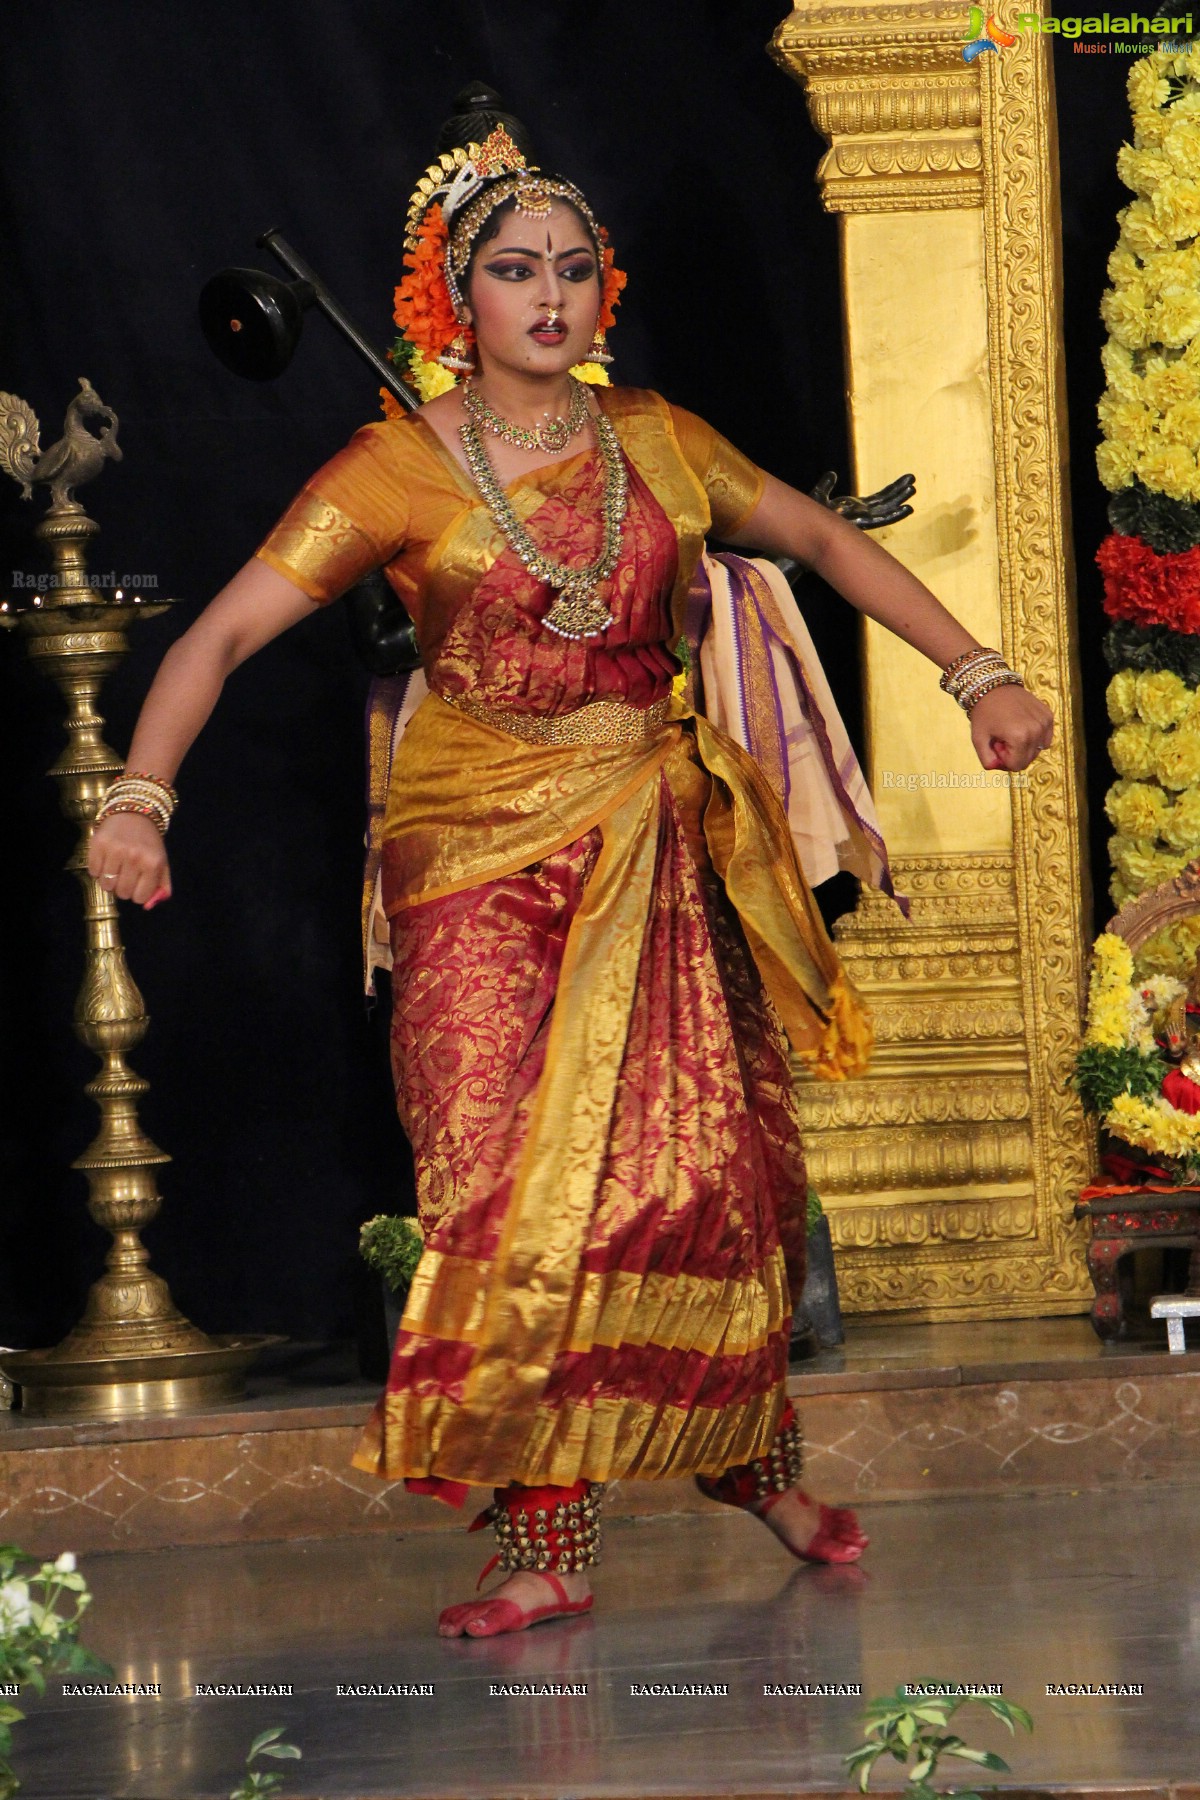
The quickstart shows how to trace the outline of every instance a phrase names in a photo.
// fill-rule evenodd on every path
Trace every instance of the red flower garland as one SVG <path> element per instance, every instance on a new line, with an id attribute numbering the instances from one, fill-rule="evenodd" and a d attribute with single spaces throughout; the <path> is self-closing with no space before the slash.
<path id="1" fill-rule="evenodd" d="M 1200 546 L 1181 552 L 1157 553 L 1137 536 L 1112 533 L 1103 541 L 1094 558 L 1104 575 L 1104 611 L 1111 617 L 1144 626 L 1163 625 L 1176 632 L 1200 635 Z"/>

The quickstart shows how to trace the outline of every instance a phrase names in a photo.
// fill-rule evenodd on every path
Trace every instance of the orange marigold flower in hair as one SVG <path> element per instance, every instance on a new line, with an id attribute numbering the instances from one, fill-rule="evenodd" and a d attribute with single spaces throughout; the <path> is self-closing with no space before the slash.
<path id="1" fill-rule="evenodd" d="M 419 347 L 428 360 L 435 360 L 449 344 L 459 329 L 445 278 L 445 266 L 448 236 L 440 205 L 436 203 L 428 209 L 419 230 L 417 249 L 405 255 L 404 262 L 410 271 L 395 290 L 394 320 L 406 339 Z"/>
<path id="2" fill-rule="evenodd" d="M 607 330 L 615 324 L 615 309 L 621 292 L 627 284 L 627 274 L 614 266 L 614 253 L 610 246 L 605 245 L 602 252 L 601 306 L 598 319 L 598 329 Z"/>

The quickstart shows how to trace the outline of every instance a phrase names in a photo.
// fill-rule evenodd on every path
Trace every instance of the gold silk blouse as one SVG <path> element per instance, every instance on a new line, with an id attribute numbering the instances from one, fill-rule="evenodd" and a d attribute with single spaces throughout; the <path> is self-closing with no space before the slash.
<path id="1" fill-rule="evenodd" d="M 371 856 L 386 863 L 386 915 L 521 870 L 600 826 L 605 848 L 572 931 L 570 1016 L 600 1017 L 598 981 L 608 1004 L 617 968 L 633 979 L 653 881 L 662 767 L 686 733 L 712 782 L 702 821 L 708 853 L 739 919 L 768 994 L 798 1055 L 822 1078 L 840 1078 L 865 1065 L 870 1025 L 838 961 L 802 872 L 779 799 L 753 757 L 680 699 L 661 728 L 637 742 L 531 743 L 471 717 L 438 693 L 436 680 L 405 726 L 398 747 L 372 745 L 372 772 L 389 770 L 385 793 L 372 791 Z M 509 547 L 467 475 L 418 412 L 365 426 L 306 485 L 255 553 L 319 602 L 328 602 L 379 566 L 413 618 L 425 671 L 455 674 L 454 631 L 480 586 Z M 645 487 L 674 536 L 674 552 L 653 565 L 658 614 L 640 643 L 676 644 L 682 635 L 689 589 L 708 531 L 732 535 L 754 512 L 766 477 L 704 421 L 645 390 L 600 387 L 596 392 L 638 480 L 629 488 Z M 519 517 L 529 518 L 572 487 L 591 453 L 532 468 L 508 485 L 509 500 Z M 543 684 L 531 697 L 534 711 L 562 710 Z M 369 937 L 375 878 L 369 863 L 363 929 Z"/>
<path id="2" fill-rule="evenodd" d="M 305 485 L 254 553 L 320 604 L 334 599 L 379 566 L 413 619 L 425 671 L 433 667 L 462 601 L 507 545 L 468 476 L 418 411 L 398 419 L 366 424 Z M 672 644 L 680 637 L 686 593 L 707 532 L 731 536 L 753 512 L 763 491 L 764 473 L 702 419 L 647 390 L 597 387 L 592 390 L 616 428 L 623 450 L 665 511 L 677 534 L 677 565 L 671 602 Z M 508 487 L 508 496 L 522 520 L 537 510 L 568 458 L 521 473 Z"/>

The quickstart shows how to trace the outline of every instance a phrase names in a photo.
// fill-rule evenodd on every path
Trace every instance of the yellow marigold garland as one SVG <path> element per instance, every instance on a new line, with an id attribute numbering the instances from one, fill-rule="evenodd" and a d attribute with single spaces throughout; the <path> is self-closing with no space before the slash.
<path id="1" fill-rule="evenodd" d="M 1161 1157 L 1192 1159 L 1200 1157 L 1200 1116 L 1184 1113 L 1162 1098 L 1150 1101 L 1128 1094 L 1120 1094 L 1114 1100 L 1104 1120 L 1105 1127 L 1116 1137 Z"/>
<path id="2" fill-rule="evenodd" d="M 1083 1043 L 1100 1047 L 1117 1048 L 1124 1046 L 1128 1038 L 1133 971 L 1132 955 L 1126 941 L 1113 933 L 1104 933 L 1097 939 L 1094 946 L 1089 991 L 1087 1022 Z"/>
<path id="3" fill-rule="evenodd" d="M 1114 493 L 1136 482 L 1187 505 L 1200 501 L 1200 43 L 1180 51 L 1156 50 L 1134 63 L 1127 81 L 1133 139 L 1118 152 L 1117 173 L 1134 197 L 1118 214 L 1119 237 L 1106 266 L 1111 285 L 1101 300 L 1101 313 L 1110 335 L 1101 355 L 1107 385 L 1097 407 L 1102 436 L 1097 452 L 1099 480 Z M 1112 898 L 1119 906 L 1200 855 L 1200 693 L 1169 671 L 1138 672 L 1123 668 L 1111 678 L 1107 696 L 1112 731 L 1108 749 L 1117 776 L 1104 803 L 1111 824 Z M 1198 938 L 1188 921 L 1161 931 L 1138 955 L 1139 968 L 1186 971 L 1195 953 Z"/>

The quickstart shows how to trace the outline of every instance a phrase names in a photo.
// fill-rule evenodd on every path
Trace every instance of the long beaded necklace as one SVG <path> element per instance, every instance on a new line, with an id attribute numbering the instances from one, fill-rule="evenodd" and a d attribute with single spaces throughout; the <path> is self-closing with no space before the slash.
<path id="1" fill-rule="evenodd" d="M 473 417 L 458 428 L 470 474 L 492 518 L 524 566 L 539 579 L 558 591 L 558 596 L 541 621 L 548 629 L 566 638 L 577 639 L 600 635 L 613 621 L 613 615 L 597 590 L 612 574 L 619 560 L 628 496 L 628 480 L 619 440 L 609 418 L 602 412 L 592 417 L 604 466 L 603 516 L 604 532 L 600 554 L 584 566 L 575 569 L 544 554 L 516 514 L 489 459 Z"/>
<path id="2" fill-rule="evenodd" d="M 524 427 L 496 412 L 473 383 L 466 383 L 462 389 L 464 405 L 469 416 L 476 425 L 484 427 L 502 441 L 527 450 L 541 450 L 551 455 L 558 455 L 583 428 L 589 415 L 585 383 L 571 376 L 571 398 L 567 414 L 549 417 L 544 425 Z"/>

